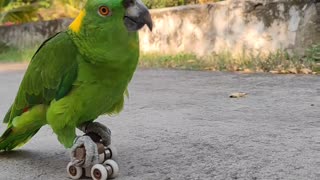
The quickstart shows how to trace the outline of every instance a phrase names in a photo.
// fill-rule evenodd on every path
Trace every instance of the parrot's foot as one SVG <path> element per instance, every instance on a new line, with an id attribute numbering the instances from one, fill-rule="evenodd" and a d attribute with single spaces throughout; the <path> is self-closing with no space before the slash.
<path id="1" fill-rule="evenodd" d="M 117 157 L 117 152 L 115 148 L 111 145 L 107 147 L 102 144 L 98 142 L 94 142 L 96 148 L 98 152 L 98 162 L 100 163 L 95 163 L 95 156 L 90 156 L 92 151 L 95 151 L 93 147 L 92 148 L 91 143 L 87 138 L 89 137 L 93 141 L 90 136 L 85 135 L 75 140 L 75 144 L 72 150 L 71 161 L 67 166 L 67 172 L 70 178 L 75 179 L 79 179 L 82 177 L 91 177 L 95 180 L 106 180 L 110 178 L 115 178 L 119 173 L 119 165 L 113 160 Z M 86 142 L 89 142 L 89 146 L 86 146 Z M 92 158 L 87 158 L 88 155 Z M 93 138 L 97 138 L 94 135 Z"/>
<path id="2" fill-rule="evenodd" d="M 95 134 L 101 137 L 99 137 L 99 138 L 104 146 L 109 146 L 111 143 L 111 132 L 109 128 L 102 124 L 98 122 L 89 122 L 91 123 L 87 123 L 81 126 L 79 129 L 90 136 L 90 134 Z"/>
<path id="3" fill-rule="evenodd" d="M 99 156 L 97 144 L 88 136 L 81 136 L 76 139 L 74 144 L 72 148 L 71 149 L 71 161 L 72 165 L 77 166 L 88 167 L 96 164 L 99 163 Z M 85 149 L 85 159 L 80 160 L 76 158 L 75 154 L 78 147 L 79 149 L 80 147 L 84 147 Z"/>

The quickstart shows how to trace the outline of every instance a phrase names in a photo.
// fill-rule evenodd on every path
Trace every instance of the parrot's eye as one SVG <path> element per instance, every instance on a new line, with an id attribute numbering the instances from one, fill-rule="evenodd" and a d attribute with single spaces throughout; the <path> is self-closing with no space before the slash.
<path id="1" fill-rule="evenodd" d="M 99 14 L 102 16 L 108 16 L 110 13 L 110 11 L 108 7 L 106 6 L 101 6 L 99 9 Z"/>

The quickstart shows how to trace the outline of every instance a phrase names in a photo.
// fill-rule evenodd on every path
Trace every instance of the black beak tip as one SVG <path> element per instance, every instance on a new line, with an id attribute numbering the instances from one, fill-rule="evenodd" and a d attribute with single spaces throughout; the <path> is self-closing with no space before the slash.
<path id="1" fill-rule="evenodd" d="M 152 32 L 153 28 L 153 23 L 151 22 L 152 23 L 148 23 L 147 25 L 150 31 Z"/>
<path id="2" fill-rule="evenodd" d="M 151 32 L 153 29 L 153 21 L 150 13 L 147 9 L 146 12 L 147 13 L 145 13 L 143 18 L 145 23 L 148 27 Z"/>

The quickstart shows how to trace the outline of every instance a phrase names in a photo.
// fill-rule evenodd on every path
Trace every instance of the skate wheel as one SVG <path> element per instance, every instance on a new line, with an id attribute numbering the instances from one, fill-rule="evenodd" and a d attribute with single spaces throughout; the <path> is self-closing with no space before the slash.
<path id="1" fill-rule="evenodd" d="M 99 164 L 101 164 L 106 160 L 106 156 L 105 153 L 101 153 L 103 154 L 99 154 Z"/>
<path id="2" fill-rule="evenodd" d="M 67 166 L 67 172 L 70 178 L 73 179 L 80 179 L 82 177 L 83 173 L 83 168 L 72 165 L 72 164 L 70 161 Z"/>
<path id="3" fill-rule="evenodd" d="M 110 145 L 106 148 L 106 152 L 107 151 L 111 152 L 109 153 L 110 155 L 111 156 L 106 159 L 111 159 L 116 160 L 118 156 L 117 150 L 115 146 L 111 145 Z"/>
<path id="4" fill-rule="evenodd" d="M 98 164 L 94 165 L 91 169 L 91 177 L 95 180 L 107 180 L 108 178 L 108 173 L 106 168 L 101 164 Z"/>
<path id="5" fill-rule="evenodd" d="M 117 177 L 119 174 L 119 167 L 117 163 L 113 160 L 110 159 L 106 161 L 105 160 L 104 165 L 109 166 L 112 168 L 112 172 L 109 176 L 109 178 L 112 178 L 110 179 Z"/>

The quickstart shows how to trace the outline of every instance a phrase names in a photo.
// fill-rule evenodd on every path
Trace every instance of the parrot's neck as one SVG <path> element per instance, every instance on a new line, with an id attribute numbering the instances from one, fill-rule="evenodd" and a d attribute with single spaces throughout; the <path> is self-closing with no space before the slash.
<path id="1" fill-rule="evenodd" d="M 111 84 L 114 86 L 124 86 L 120 89 L 125 89 L 130 81 L 136 69 L 138 63 L 139 57 L 139 40 L 138 33 L 134 32 L 117 33 L 113 36 L 95 36 L 96 35 L 88 36 L 90 35 L 85 36 L 83 35 L 69 30 L 68 33 L 71 37 L 78 49 L 80 53 L 80 57 L 78 58 L 79 64 L 79 71 L 85 72 L 85 78 L 78 77 L 78 80 L 83 82 L 90 81 L 94 80 L 102 83 L 105 82 Z M 111 87 L 109 85 L 105 87 Z"/>
<path id="2" fill-rule="evenodd" d="M 137 32 L 109 32 L 110 34 L 106 33 L 102 33 L 96 32 L 98 33 L 90 35 L 86 35 L 79 33 L 77 33 L 71 30 L 68 30 L 68 33 L 71 37 L 78 48 L 80 53 L 84 59 L 89 62 L 95 64 L 104 64 L 110 67 L 117 67 L 131 63 L 136 64 L 138 60 L 139 52 L 139 38 Z M 112 33 L 116 33 L 113 36 Z"/>

